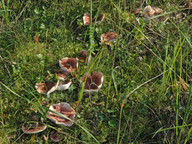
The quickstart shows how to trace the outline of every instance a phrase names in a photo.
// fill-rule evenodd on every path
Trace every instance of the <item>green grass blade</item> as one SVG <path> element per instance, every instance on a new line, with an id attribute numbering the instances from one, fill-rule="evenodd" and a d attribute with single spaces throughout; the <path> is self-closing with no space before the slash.
<path id="1" fill-rule="evenodd" d="M 163 128 L 161 128 L 155 132 L 154 133 L 153 138 L 157 133 L 170 130 L 173 130 L 177 128 L 181 128 L 188 127 L 192 126 L 192 124 L 187 124 L 189 125 L 184 125 L 172 127 L 161 129 Z"/>
<path id="2" fill-rule="evenodd" d="M 189 107 L 192 95 L 192 82 L 190 85 L 190 92 L 188 96 L 187 103 L 187 104 L 185 108 L 185 112 L 182 124 L 183 125 L 187 124 L 186 123 L 186 119 L 189 114 L 190 114 Z M 181 128 L 180 135 L 179 136 L 179 140 L 180 140 L 184 130 L 184 128 Z M 189 135 L 189 132 L 188 133 Z"/>
<path id="3" fill-rule="evenodd" d="M 191 136 L 192 131 L 192 127 L 191 127 L 185 139 L 184 144 L 186 144 L 190 138 Z"/>

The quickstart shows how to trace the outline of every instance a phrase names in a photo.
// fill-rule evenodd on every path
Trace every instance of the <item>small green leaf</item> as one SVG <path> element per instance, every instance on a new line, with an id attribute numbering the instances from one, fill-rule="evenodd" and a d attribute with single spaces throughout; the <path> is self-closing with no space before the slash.
<path id="1" fill-rule="evenodd" d="M 98 113 L 98 117 L 102 120 L 104 120 L 104 115 L 100 113 Z"/>
<path id="2" fill-rule="evenodd" d="M 108 122 L 109 126 L 116 128 L 115 127 L 117 126 L 115 120 L 111 120 L 109 121 Z"/>
<path id="3" fill-rule="evenodd" d="M 112 113 L 116 112 L 116 110 L 107 110 L 108 113 Z"/>
<path id="4" fill-rule="evenodd" d="M 38 16 L 39 12 L 37 9 L 36 9 L 34 9 L 35 14 L 37 14 Z"/>
<path id="5" fill-rule="evenodd" d="M 45 29 L 45 26 L 42 22 L 40 26 L 41 29 Z"/>

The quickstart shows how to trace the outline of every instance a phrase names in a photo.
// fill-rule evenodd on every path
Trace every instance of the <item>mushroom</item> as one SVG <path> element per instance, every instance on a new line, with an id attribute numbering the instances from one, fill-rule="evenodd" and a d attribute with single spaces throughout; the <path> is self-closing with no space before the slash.
<path id="1" fill-rule="evenodd" d="M 57 124 L 59 124 L 65 126 L 72 126 L 74 122 L 73 122 L 75 117 L 75 113 L 76 114 L 74 109 L 67 103 L 66 102 L 62 102 L 60 103 L 54 104 L 49 107 L 50 110 L 57 112 L 64 115 L 70 119 L 72 120 L 70 120 L 66 119 L 54 113 L 50 112 L 48 112 L 47 117 L 48 118 Z"/>
<path id="2" fill-rule="evenodd" d="M 64 81 L 66 79 L 69 72 L 67 71 L 65 71 L 61 69 L 59 69 L 56 73 L 58 79 Z"/>
<path id="3" fill-rule="evenodd" d="M 85 13 L 83 17 L 83 23 L 85 26 L 90 25 L 90 15 L 87 13 Z M 100 24 L 104 19 L 105 15 L 104 14 L 100 14 L 100 16 L 96 18 L 94 18 L 92 19 L 92 23 L 93 25 L 96 19 L 96 24 Z"/>
<path id="4" fill-rule="evenodd" d="M 41 83 L 36 83 L 35 87 L 40 94 L 47 94 L 47 95 L 51 93 L 57 89 L 58 83 L 47 81 L 49 82 Z"/>
<path id="5" fill-rule="evenodd" d="M 68 89 L 72 82 L 70 81 L 72 80 L 67 80 L 69 81 L 58 81 L 57 83 L 53 82 L 38 83 L 37 82 L 35 87 L 39 93 L 50 95 L 49 94 L 56 90 L 64 90 Z"/>
<path id="6" fill-rule="evenodd" d="M 75 72 L 73 71 L 77 70 L 78 66 L 78 61 L 74 58 L 69 58 L 68 57 L 61 59 L 59 62 L 59 64 L 62 70 L 69 72 Z"/>
<path id="7" fill-rule="evenodd" d="M 146 21 L 147 20 L 154 16 L 164 13 L 164 11 L 162 9 L 154 7 L 152 7 L 149 5 L 150 6 L 146 6 L 143 10 L 143 14 Z M 166 16 L 161 16 L 159 17 L 160 21 Z"/>
<path id="8" fill-rule="evenodd" d="M 66 80 L 67 76 L 69 73 L 69 72 L 62 69 L 58 69 L 57 71 L 56 69 L 56 72 L 51 74 L 49 73 L 48 72 L 48 76 L 51 76 L 51 78 L 55 75 L 56 75 L 58 80 L 62 80 L 62 81 Z"/>
<path id="9" fill-rule="evenodd" d="M 97 19 L 96 18 L 95 19 L 93 19 L 94 22 L 95 20 L 96 19 L 96 25 L 97 24 L 99 24 L 104 20 L 105 16 L 104 14 L 100 14 L 100 15 Z"/>
<path id="10" fill-rule="evenodd" d="M 102 87 L 103 79 L 103 74 L 100 72 L 93 72 L 92 75 L 88 74 L 87 76 L 87 74 L 83 75 L 85 76 L 80 78 L 80 82 L 84 82 L 86 80 L 84 88 L 84 92 L 95 92 L 100 91 L 98 90 Z"/>
<path id="11" fill-rule="evenodd" d="M 111 45 L 109 44 L 113 42 L 118 38 L 119 38 L 118 34 L 114 32 L 108 32 L 101 35 L 101 43 L 105 43 Z"/>
<path id="12" fill-rule="evenodd" d="M 87 13 L 85 13 L 83 17 L 83 22 L 85 26 L 88 25 L 90 25 L 90 15 Z"/>
<path id="13" fill-rule="evenodd" d="M 33 124 L 26 125 L 24 126 L 23 124 L 22 129 L 22 131 L 27 134 L 33 134 L 38 133 L 43 131 L 48 127 L 46 125 L 42 124 L 35 123 Z"/>
<path id="14" fill-rule="evenodd" d="M 55 142 L 59 142 L 62 138 L 60 133 L 53 131 L 52 131 L 50 136 L 51 140 L 53 140 Z"/>
<path id="15" fill-rule="evenodd" d="M 89 63 L 90 59 L 91 59 L 91 55 L 88 56 L 88 51 L 84 50 L 81 50 L 80 53 L 80 55 L 77 59 L 81 62 L 85 62 Z"/>
<path id="16" fill-rule="evenodd" d="M 72 82 L 70 81 L 72 80 L 67 80 L 69 81 L 61 81 L 58 86 L 56 90 L 64 90 L 68 89 Z"/>

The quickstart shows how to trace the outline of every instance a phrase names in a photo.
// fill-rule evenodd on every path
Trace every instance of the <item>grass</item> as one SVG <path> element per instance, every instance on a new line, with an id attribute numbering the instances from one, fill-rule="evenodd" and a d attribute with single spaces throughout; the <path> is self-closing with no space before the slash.
<path id="1" fill-rule="evenodd" d="M 106 0 L 96 1 L 83 1 L 77 0 L 73 1 L 45 0 L 39 2 L 30 0 L 14 2 L 10 0 L 0 2 L 0 118 L 0 139 L 1 143 L 52 143 L 49 136 L 52 130 L 57 130 L 62 132 L 63 138 L 60 143 L 171 143 L 192 143 L 191 131 L 192 115 L 191 96 L 192 86 L 191 82 L 192 78 L 192 55 L 191 32 L 192 28 L 191 23 L 191 8 L 187 9 L 178 7 L 185 4 L 185 1 L 140 1 L 134 0 L 129 2 L 125 1 Z M 40 94 L 35 90 L 35 84 L 39 82 L 43 82 L 47 80 L 47 74 L 52 72 L 59 67 L 58 62 L 61 58 L 68 57 L 77 57 L 79 53 L 83 49 L 88 50 L 92 57 L 89 65 L 80 63 L 78 71 L 75 78 L 71 75 L 72 84 L 68 90 L 64 91 L 57 91 L 48 96 Z M 75 124 L 71 127 L 64 127 L 55 124 L 45 117 L 50 105 L 58 102 L 67 102 L 75 109 L 76 113 Z M 78 80 L 84 73 L 90 73 L 94 71 L 99 71 L 103 73 L 104 77 L 104 82 L 99 92 L 89 94 L 83 93 L 84 85 L 81 85 Z M 154 22 L 150 25 L 142 16 L 137 16 L 137 21 L 132 11 L 139 7 L 143 8 L 147 5 L 159 7 L 166 11 L 167 22 Z M 21 128 L 24 123 L 32 122 L 32 116 L 35 116 L 43 123 L 49 125 L 45 131 L 38 134 L 28 135 L 23 133 Z M 82 26 L 82 20 L 83 14 L 87 12 L 93 17 L 97 16 L 101 13 L 105 13 L 105 21 L 98 25 Z M 120 37 L 111 47 L 100 43 L 100 35 L 109 31 L 113 31 L 118 33 Z M 182 12 L 186 13 L 186 17 L 182 20 L 176 16 Z M 33 37 L 40 34 L 38 43 L 34 42 Z M 128 15 L 130 22 L 127 22 Z M 77 100 L 79 104 L 77 107 Z"/>

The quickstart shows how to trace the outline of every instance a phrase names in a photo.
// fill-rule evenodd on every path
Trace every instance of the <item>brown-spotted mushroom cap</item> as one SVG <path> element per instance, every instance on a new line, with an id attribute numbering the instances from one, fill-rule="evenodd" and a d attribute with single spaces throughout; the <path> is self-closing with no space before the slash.
<path id="1" fill-rule="evenodd" d="M 62 102 L 60 103 L 54 104 L 49 107 L 50 110 L 57 112 L 64 115 L 69 118 L 69 119 L 74 120 L 75 116 L 75 114 L 76 114 L 74 109 L 67 103 L 66 102 Z M 73 125 L 73 121 L 71 121 L 60 116 L 54 113 L 50 112 L 48 112 L 47 117 L 48 118 L 57 124 L 59 124 L 65 126 L 71 126 Z"/>
<path id="2" fill-rule="evenodd" d="M 47 126 L 43 124 L 39 124 L 37 123 L 35 124 L 31 124 L 24 126 L 22 126 L 22 131 L 27 134 L 33 134 L 38 133 L 44 131 L 47 127 Z"/>
<path id="3" fill-rule="evenodd" d="M 119 37 L 117 33 L 113 32 L 108 32 L 101 35 L 101 41 L 102 43 L 113 42 Z"/>
<path id="4" fill-rule="evenodd" d="M 59 62 L 59 64 L 62 70 L 70 72 L 75 72 L 73 71 L 77 70 L 78 66 L 78 61 L 74 58 L 69 58 L 68 57 L 61 59 Z"/>
<path id="5" fill-rule="evenodd" d="M 41 83 L 36 83 L 35 88 L 37 89 L 38 93 L 45 94 L 49 94 L 56 90 L 57 88 L 57 83 L 48 81 L 49 82 Z"/>

